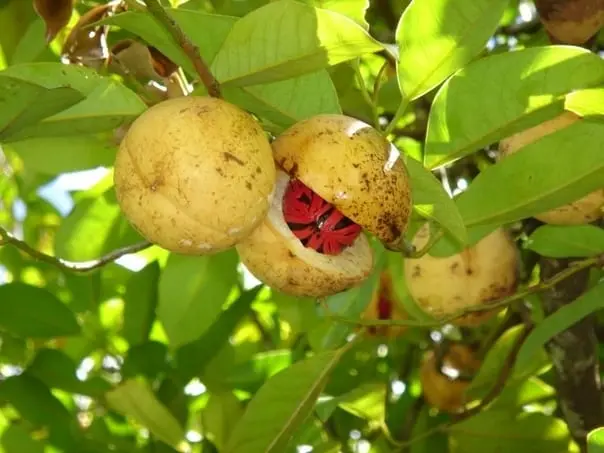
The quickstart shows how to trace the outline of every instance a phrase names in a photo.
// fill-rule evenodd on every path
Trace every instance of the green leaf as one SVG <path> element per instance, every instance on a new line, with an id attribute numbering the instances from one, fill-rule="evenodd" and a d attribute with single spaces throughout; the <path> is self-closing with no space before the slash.
<path id="1" fill-rule="evenodd" d="M 490 392 L 498 378 L 504 365 L 506 360 L 520 335 L 523 333 L 524 325 L 518 325 L 509 329 L 502 335 L 497 340 L 493 346 L 489 350 L 484 360 L 478 373 L 474 378 L 466 391 L 467 395 L 472 399 L 479 398 L 483 398 Z M 540 371 L 550 363 L 548 355 L 542 349 L 535 353 L 530 362 L 526 362 L 523 367 L 515 367 L 507 381 L 506 385 L 514 385 L 526 381 L 528 377 L 533 375 Z"/>
<path id="2" fill-rule="evenodd" d="M 166 10 L 171 15 L 183 31 L 199 49 L 201 55 L 207 64 L 211 64 L 214 58 L 232 27 L 238 18 L 208 13 L 182 8 Z M 183 68 L 191 75 L 198 75 L 190 60 L 168 32 L 152 17 L 148 13 L 129 11 L 104 19 L 98 22 L 117 26 L 134 34 L 159 50 L 171 60 Z"/>
<path id="3" fill-rule="evenodd" d="M 124 378 L 133 378 L 140 375 L 146 377 L 151 383 L 162 373 L 168 371 L 168 347 L 163 343 L 153 341 L 149 341 L 129 348 L 123 364 L 121 372 Z"/>
<path id="4" fill-rule="evenodd" d="M 317 405 L 316 411 L 323 421 L 329 419 L 333 411 L 339 407 L 361 419 L 379 421 L 384 419 L 386 408 L 384 404 L 387 398 L 387 391 L 386 386 L 382 383 L 366 383 L 340 396 L 323 401 Z"/>
<path id="5" fill-rule="evenodd" d="M 41 288 L 18 282 L 14 282 L 0 286 L 0 327 L 17 336 L 40 338 L 47 338 L 76 335 L 80 333 L 80 327 L 72 311 L 51 293 Z"/>
<path id="6" fill-rule="evenodd" d="M 226 382 L 231 387 L 251 392 L 255 392 L 268 378 L 289 367 L 292 363 L 292 354 L 290 350 L 274 350 L 257 354 L 250 360 L 237 365 L 233 368 L 232 373 L 227 377 Z"/>
<path id="7" fill-rule="evenodd" d="M 574 201 L 601 187 L 604 180 L 604 159 L 602 159 L 601 144 L 604 140 L 604 124 L 590 121 L 578 121 L 567 127 L 550 134 L 526 146 L 520 151 L 506 157 L 496 164 L 484 169 L 472 182 L 469 188 L 456 199 L 466 225 L 509 223 L 532 216 Z"/>
<path id="8" fill-rule="evenodd" d="M 146 342 L 149 336 L 155 317 L 155 312 L 158 301 L 158 283 L 160 275 L 160 268 L 157 261 L 153 261 L 131 277 L 128 281 L 124 298 L 124 306 L 122 334 L 131 346 L 137 345 Z"/>
<path id="9" fill-rule="evenodd" d="M 81 101 L 85 97 L 75 89 L 68 87 L 46 88 L 37 84 L 11 77 L 0 72 L 0 141 L 4 141 L 12 134 L 27 126 L 34 124 L 41 120 L 57 113 Z"/>
<path id="10" fill-rule="evenodd" d="M 590 431 L 587 436 L 587 453 L 604 453 L 604 427 L 600 427 Z"/>
<path id="11" fill-rule="evenodd" d="M 344 15 L 350 18 L 365 29 L 368 30 L 369 26 L 365 18 L 366 12 L 370 5 L 369 0 L 307 0 L 308 3 L 314 6 L 325 9 L 334 11 Z"/>
<path id="12" fill-rule="evenodd" d="M 118 205 L 113 188 L 97 193 L 97 189 L 93 188 L 86 192 L 76 204 L 74 209 L 61 223 L 55 237 L 55 254 L 65 259 L 76 261 L 84 261 L 97 259 L 103 255 L 115 249 L 143 241 L 142 237 L 130 224 Z"/>
<path id="13" fill-rule="evenodd" d="M 65 406 L 51 392 L 42 382 L 32 376 L 23 373 L 22 375 L 9 377 L 0 383 L 0 400 L 10 404 L 18 411 L 22 418 L 30 422 L 33 426 L 48 429 L 50 433 L 49 439 L 52 444 L 64 447 L 72 446 L 73 437 L 70 431 L 72 421 L 69 413 Z"/>
<path id="14" fill-rule="evenodd" d="M 523 381 L 507 382 L 502 392 L 497 397 L 490 407 L 494 409 L 517 411 L 524 406 L 532 404 L 542 403 L 548 399 L 552 399 L 556 398 L 556 389 L 537 378 L 533 376 Z"/>
<path id="15" fill-rule="evenodd" d="M 566 423 L 559 419 L 540 413 L 512 413 L 508 411 L 501 411 L 489 410 L 456 424 L 449 428 L 452 453 L 496 453 L 503 452 L 528 453 L 549 451 L 554 452 L 568 452 L 575 451 L 571 448 L 572 442 Z"/>
<path id="16" fill-rule="evenodd" d="M 529 238 L 527 248 L 536 252 L 543 256 L 555 258 L 576 257 L 589 257 L 604 253 L 604 229 L 589 224 L 587 225 L 573 225 L 569 226 L 547 225 L 543 225 L 533 232 Z"/>
<path id="17" fill-rule="evenodd" d="M 331 313 L 353 319 L 358 318 L 369 304 L 379 285 L 379 273 L 375 272 L 360 285 L 328 297 L 324 300 L 324 305 L 328 307 Z M 308 340 L 313 350 L 318 351 L 328 350 L 338 347 L 344 343 L 347 337 L 354 329 L 352 326 L 341 323 L 335 323 L 330 319 L 324 319 L 308 332 Z"/>
<path id="18" fill-rule="evenodd" d="M 131 417 L 139 423 L 148 428 L 151 433 L 160 440 L 170 446 L 175 447 L 184 440 L 185 431 L 170 412 L 157 398 L 148 384 L 139 380 L 129 379 L 105 395 L 108 403 L 113 409 L 122 414 Z"/>
<path id="19" fill-rule="evenodd" d="M 237 270 L 238 256 L 233 249 L 221 253 L 209 256 L 190 256 L 171 254 L 159 280 L 159 297 L 157 311 L 158 318 L 162 324 L 170 341 L 170 347 L 175 348 L 198 339 L 218 317 L 228 296 L 237 280 Z"/>
<path id="20" fill-rule="evenodd" d="M 282 452 L 289 440 L 289 436 L 299 427 L 310 414 L 333 368 L 338 362 L 346 348 L 319 354 L 298 362 L 269 379 L 254 396 L 248 405 L 244 414 L 237 424 L 226 446 L 225 453 L 255 453 L 259 452 L 270 453 Z"/>
<path id="21" fill-rule="evenodd" d="M 554 336 L 566 330 L 593 312 L 602 308 L 602 301 L 604 298 L 604 283 L 600 282 L 571 303 L 561 308 L 538 324 L 535 328 L 529 335 L 523 344 L 519 352 L 515 365 L 515 370 L 521 369 L 530 365 L 536 355 L 540 353 L 543 347 L 548 340 Z"/>
<path id="22" fill-rule="evenodd" d="M 262 284 L 252 289 L 241 294 L 239 298 L 230 305 L 227 309 L 220 313 L 218 317 L 196 341 L 184 345 L 177 350 L 176 355 L 177 370 L 183 379 L 188 380 L 196 376 L 203 375 L 207 366 L 228 342 L 236 327 L 240 323 L 243 318 L 249 314 L 251 305 L 255 300 L 262 286 Z M 207 347 L 212 344 L 212 348 Z"/>
<path id="23" fill-rule="evenodd" d="M 17 424 L 12 424 L 6 428 L 2 434 L 0 441 L 3 453 L 44 453 L 44 444 L 32 438 L 30 434 L 24 426 Z"/>
<path id="24" fill-rule="evenodd" d="M 604 63 L 599 56 L 579 47 L 567 46 L 542 46 L 488 56 L 471 63 L 451 77 L 439 90 L 434 100 L 428 122 L 424 163 L 430 169 L 449 163 L 526 128 L 532 127 L 563 112 L 564 95 L 574 90 L 594 86 L 604 81 Z"/>
<path id="25" fill-rule="evenodd" d="M 361 27 L 346 17 L 335 12 L 309 6 L 293 0 L 277 0 L 255 10 L 236 22 L 212 64 L 212 71 L 219 81 L 226 86 L 242 86 L 279 81 L 323 69 L 365 54 L 383 50 L 382 46 Z"/>
<path id="26" fill-rule="evenodd" d="M 38 379 L 50 388 L 55 388 L 64 390 L 70 392 L 99 397 L 112 387 L 109 383 L 100 377 L 96 376 L 83 381 L 77 378 L 76 371 L 77 367 L 73 359 L 60 350 L 44 348 L 38 351 L 34 359 L 27 369 L 25 373 Z"/>
<path id="27" fill-rule="evenodd" d="M 427 219 L 433 220 L 443 227 L 447 231 L 458 241 L 464 245 L 467 239 L 465 226 L 463 220 L 455 202 L 447 193 L 437 178 L 419 162 L 414 159 L 410 158 L 406 162 L 407 167 L 411 181 L 414 209 L 418 214 Z"/>
<path id="28" fill-rule="evenodd" d="M 604 87 L 598 87 L 596 88 L 589 88 L 581 90 L 578 90 L 568 94 L 565 103 L 565 109 L 585 118 L 597 118 L 602 119 L 604 116 Z"/>
<path id="29" fill-rule="evenodd" d="M 79 135 L 110 131 L 138 117 L 147 107 L 137 95 L 123 84 L 109 77 L 102 76 L 92 69 L 81 66 L 50 62 L 16 65 L 3 70 L 2 74 L 20 80 L 40 85 L 48 89 L 52 89 L 68 87 L 78 92 L 86 98 L 78 103 L 31 126 L 23 128 L 11 136 L 12 141 L 36 137 Z"/>
<path id="30" fill-rule="evenodd" d="M 201 412 L 201 419 L 204 435 L 208 436 L 214 445 L 221 451 L 224 449 L 232 433 L 233 428 L 242 416 L 244 411 L 241 403 L 237 397 L 230 391 L 216 393 L 212 393 L 209 398 L 207 404 Z"/>
<path id="31" fill-rule="evenodd" d="M 80 135 L 82 136 L 32 138 L 21 140 L 10 143 L 9 147 L 18 154 L 24 162 L 24 166 L 28 169 L 46 175 L 56 175 L 60 173 L 85 170 L 101 166 L 106 167 L 113 166 L 117 147 L 111 136 Z"/>
<path id="32" fill-rule="evenodd" d="M 509 0 L 479 0 L 469 1 L 447 0 L 413 0 L 405 10 L 397 27 L 396 39 L 399 46 L 400 58 L 397 68 L 399 83 L 405 101 L 409 102 L 420 97 L 435 87 L 457 70 L 463 67 L 483 49 L 497 27 Z"/>
<path id="33" fill-rule="evenodd" d="M 316 72 L 289 79 L 266 84 L 243 87 L 225 87 L 224 92 L 225 99 L 257 115 L 274 123 L 280 127 L 279 132 L 299 121 L 318 114 L 327 113 L 341 113 L 337 92 L 326 70 L 321 70 Z"/>

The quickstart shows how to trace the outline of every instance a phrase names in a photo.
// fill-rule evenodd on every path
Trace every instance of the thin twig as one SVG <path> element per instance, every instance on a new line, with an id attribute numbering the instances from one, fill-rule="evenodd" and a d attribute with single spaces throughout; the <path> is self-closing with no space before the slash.
<path id="1" fill-rule="evenodd" d="M 175 41 L 183 50 L 192 63 L 201 81 L 206 88 L 210 96 L 218 98 L 222 97 L 219 83 L 212 74 L 208 66 L 200 55 L 199 48 L 193 44 L 171 16 L 166 11 L 160 4 L 158 0 L 144 0 L 150 14 L 154 16 L 165 28 L 172 36 Z"/>
<path id="2" fill-rule="evenodd" d="M 48 255 L 33 248 L 4 229 L 0 227 L 0 246 L 5 245 L 12 245 L 33 258 L 52 265 L 67 271 L 74 272 L 83 273 L 91 271 L 106 265 L 125 255 L 135 253 L 150 247 L 152 244 L 146 241 L 114 250 L 107 254 L 97 259 L 88 261 L 76 262 L 65 260 L 61 258 Z"/>
<path id="3" fill-rule="evenodd" d="M 507 306 L 530 295 L 544 291 L 552 288 L 562 281 L 585 269 L 595 266 L 600 266 L 604 265 L 604 255 L 595 256 L 575 263 L 570 267 L 562 271 L 550 278 L 540 283 L 529 287 L 510 296 L 483 303 L 480 305 L 463 309 L 439 320 L 430 321 L 416 320 L 374 320 L 354 319 L 329 313 L 325 316 L 334 321 L 359 327 L 400 326 L 423 327 L 425 328 L 442 326 L 468 314 L 487 311 Z"/>

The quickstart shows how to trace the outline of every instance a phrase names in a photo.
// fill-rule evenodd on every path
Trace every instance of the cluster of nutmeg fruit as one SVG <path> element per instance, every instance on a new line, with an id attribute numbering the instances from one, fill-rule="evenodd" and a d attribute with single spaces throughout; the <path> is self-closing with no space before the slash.
<path id="1" fill-rule="evenodd" d="M 117 199 L 125 216 L 139 233 L 153 243 L 172 252 L 191 255 L 213 254 L 235 247 L 248 270 L 271 288 L 294 296 L 325 297 L 359 285 L 374 269 L 374 253 L 367 232 L 390 249 L 400 248 L 411 217 L 412 197 L 409 177 L 400 152 L 376 130 L 358 119 L 336 114 L 318 115 L 296 123 L 272 140 L 252 115 L 225 100 L 201 96 L 187 96 L 166 100 L 152 106 L 133 122 L 122 139 L 114 167 L 114 180 Z M 417 259 L 404 259 L 405 278 L 410 294 L 420 307 L 438 318 L 504 296 L 516 290 L 518 258 L 517 248 L 504 229 L 500 228 L 459 254 L 443 258 L 426 255 Z M 501 147 L 504 155 L 548 132 L 537 130 L 513 137 Z M 476 325 L 493 315 L 492 311 L 458 319 L 458 325 Z M 429 240 L 429 229 L 426 224 L 415 236 L 413 243 L 419 249 Z M 562 208 L 552 215 L 569 218 L 568 212 Z M 579 201 L 580 207 L 593 205 L 591 198 Z M 591 214 L 585 214 L 581 221 L 589 221 Z"/>
<path id="2" fill-rule="evenodd" d="M 114 168 L 115 191 L 123 213 L 140 233 L 151 242 L 176 253 L 195 255 L 215 254 L 235 246 L 242 262 L 257 278 L 273 288 L 297 296 L 321 297 L 343 291 L 363 281 L 374 268 L 374 253 L 365 231 L 394 248 L 402 239 L 409 221 L 412 202 L 408 176 L 399 152 L 378 131 L 359 120 L 343 115 L 319 115 L 297 123 L 271 141 L 255 118 L 230 102 L 210 97 L 186 96 L 161 102 L 151 107 L 133 122 L 121 142 Z"/>

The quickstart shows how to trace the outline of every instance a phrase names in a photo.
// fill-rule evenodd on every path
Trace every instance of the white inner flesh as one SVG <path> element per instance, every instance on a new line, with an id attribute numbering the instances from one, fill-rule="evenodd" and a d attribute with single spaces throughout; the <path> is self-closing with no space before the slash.
<path id="1" fill-rule="evenodd" d="M 305 247 L 290 229 L 284 218 L 282 206 L 283 198 L 289 182 L 289 176 L 278 169 L 274 198 L 268 214 L 268 222 L 274 230 L 283 237 L 289 250 L 306 263 L 326 271 L 352 275 L 364 274 L 371 268 L 373 263 L 371 247 L 363 232 L 356 238 L 351 246 L 347 247 L 338 255 L 328 255 L 320 253 L 309 247 Z"/>

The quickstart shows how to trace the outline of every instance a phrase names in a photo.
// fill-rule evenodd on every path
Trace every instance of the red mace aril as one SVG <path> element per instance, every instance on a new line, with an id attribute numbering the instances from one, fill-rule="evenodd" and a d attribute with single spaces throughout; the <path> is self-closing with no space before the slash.
<path id="1" fill-rule="evenodd" d="M 339 255 L 343 249 L 350 246 L 362 232 L 362 228 L 346 217 L 334 207 L 298 180 L 291 180 L 288 185 L 283 200 L 283 209 L 285 221 L 293 233 L 302 243 L 305 247 L 309 247 L 320 253 L 331 255 Z"/>

